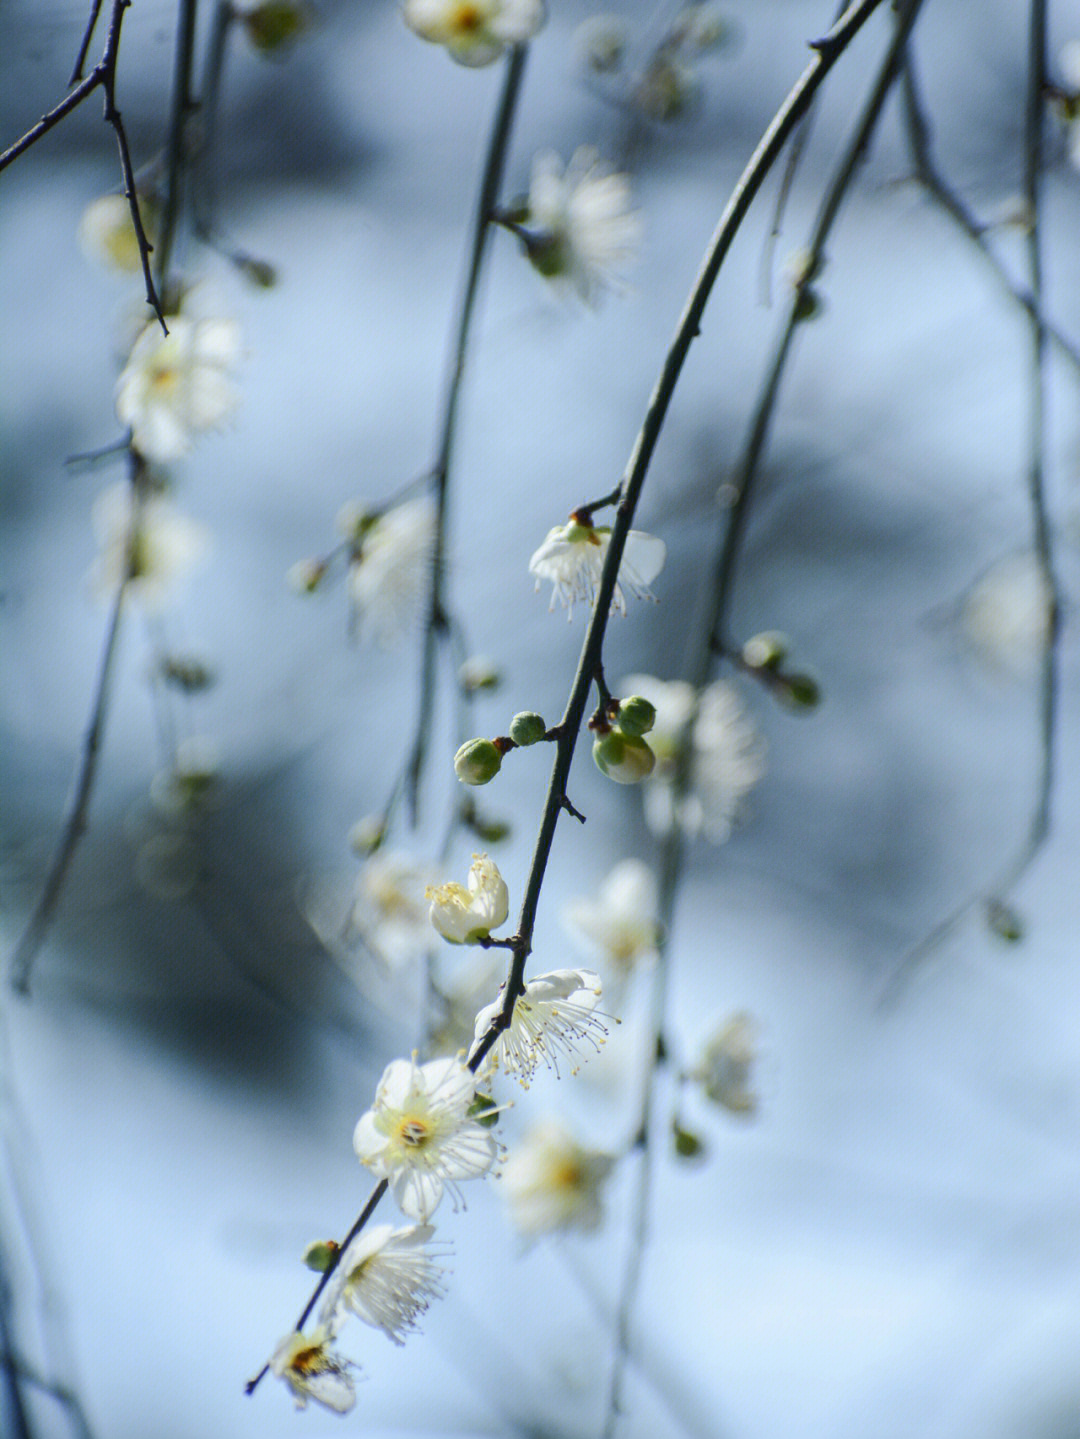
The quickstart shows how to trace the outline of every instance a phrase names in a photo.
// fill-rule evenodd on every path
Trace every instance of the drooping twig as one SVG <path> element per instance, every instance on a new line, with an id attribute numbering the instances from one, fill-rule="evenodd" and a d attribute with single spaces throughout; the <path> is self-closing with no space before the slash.
<path id="1" fill-rule="evenodd" d="M 11 964 L 11 981 L 17 992 L 28 993 L 32 965 L 48 930 L 63 890 L 72 861 L 85 829 L 97 771 L 126 594 L 135 569 L 136 557 L 136 539 L 141 518 L 143 460 L 132 450 L 131 455 L 131 508 L 125 546 L 124 568 L 113 597 L 87 729 L 73 795 L 59 841 L 50 864 L 41 896 L 13 952 Z"/>
<path id="2" fill-rule="evenodd" d="M 524 968 L 531 950 L 537 908 L 558 820 L 564 809 L 569 774 L 588 699 L 599 667 L 620 564 L 646 475 L 692 342 L 700 332 L 700 324 L 721 265 L 759 189 L 827 74 L 882 0 L 854 0 L 836 25 L 811 47 L 816 54 L 775 115 L 741 175 L 717 225 L 655 385 L 627 467 L 598 586 L 593 614 L 586 633 L 564 714 L 557 727 L 556 751 L 515 934 L 503 945 L 513 952 L 502 1001 L 486 1034 L 473 1046 L 467 1065 L 475 1074 L 502 1032 L 509 1028 L 517 999 L 524 990 Z M 338 1252 L 362 1229 L 386 1185 L 375 1192 Z M 304 1322 L 329 1278 L 332 1268 L 323 1277 L 301 1315 Z M 269 1367 L 265 1366 L 246 1388 L 250 1394 Z"/>
<path id="3" fill-rule="evenodd" d="M 480 276 L 501 183 L 515 110 L 524 72 L 527 46 L 513 46 L 507 59 L 503 87 L 491 135 L 472 228 L 467 275 L 460 306 L 439 431 L 437 457 L 432 469 L 436 508 L 430 590 L 422 654 L 420 698 L 415 733 L 405 773 L 405 784 L 410 823 L 415 824 L 434 705 L 438 647 L 449 633 L 445 597 L 445 557 L 449 481 L 459 403 Z"/>
<path id="4" fill-rule="evenodd" d="M 907 952 L 879 995 L 878 1006 L 887 1007 L 896 1001 L 915 972 L 976 908 L 986 906 L 990 914 L 1003 908 L 1003 903 L 1031 866 L 1049 835 L 1055 766 L 1060 656 L 1061 600 L 1055 571 L 1053 534 L 1045 495 L 1046 431 L 1046 369 L 1048 340 L 1054 336 L 1043 315 L 1043 287 L 1041 245 L 1041 202 L 1046 66 L 1046 0 L 1031 0 L 1024 142 L 1024 196 L 1028 217 L 1027 245 L 1030 291 L 1016 296 L 1029 315 L 1030 326 L 1029 392 L 1030 402 L 1026 487 L 1033 533 L 1033 551 L 1040 584 L 1040 603 L 1045 606 L 1045 623 L 1040 656 L 1038 688 L 1039 762 L 1032 813 L 1027 832 L 1016 852 L 988 885 L 965 897 Z M 917 128 L 921 112 L 910 66 L 907 78 L 910 117 L 914 115 Z"/>
<path id="5" fill-rule="evenodd" d="M 117 140 L 125 194 L 136 236 L 147 300 L 166 333 L 167 329 L 159 293 L 151 271 L 150 256 L 153 247 L 148 240 L 142 220 L 126 132 L 115 99 L 116 73 L 123 15 L 133 0 L 113 0 L 102 58 L 89 75 L 72 89 L 68 95 L 0 155 L 0 172 L 52 129 L 100 86 L 104 95 L 104 119 L 112 126 Z M 85 46 L 89 45 L 92 25 L 84 38 Z M 80 71 L 85 57 L 80 51 Z M 97 8 L 91 19 L 96 22 Z"/>
<path id="6" fill-rule="evenodd" d="M 155 260 L 155 273 L 159 291 L 172 307 L 176 299 L 169 295 L 169 273 L 182 210 L 187 174 L 189 121 L 196 107 L 192 89 L 197 0 L 181 0 L 177 33 L 173 83 L 165 155 L 165 195 Z"/>
<path id="7" fill-rule="evenodd" d="M 919 89 L 913 56 L 909 50 L 904 62 L 903 86 L 907 134 L 913 160 L 915 177 L 932 199 L 969 239 L 987 264 L 1007 294 L 1034 320 L 1038 312 L 1038 305 L 1032 289 L 1016 282 L 996 254 L 987 239 L 986 229 L 945 178 L 932 153 L 930 125 Z M 1069 337 L 1048 316 L 1040 315 L 1042 328 L 1062 357 L 1080 371 L 1080 345 Z"/>
<path id="8" fill-rule="evenodd" d="M 69 82 L 69 86 L 73 86 L 82 80 L 87 56 L 100 13 L 102 0 L 92 0 L 91 10 Z"/>
<path id="9" fill-rule="evenodd" d="M 726 627 L 737 562 L 756 475 L 801 310 L 796 293 L 767 370 L 739 470 L 738 495 L 727 522 L 712 575 L 711 599 L 691 663 L 691 681 L 698 692 L 707 682 L 717 658 L 717 638 Z M 638 1145 L 641 1155 L 633 1201 L 629 1238 L 616 1312 L 615 1343 L 603 1439 L 612 1439 L 617 1425 L 631 1341 L 631 1324 L 647 1245 L 654 1152 L 654 1113 L 659 1063 L 654 1058 L 646 1070 L 638 1119 Z M 822 203 L 809 248 L 809 273 L 813 272 L 869 144 L 897 75 L 906 42 L 922 0 L 909 0 L 898 16 L 893 36 L 861 116 Z M 686 848 L 677 812 L 691 781 L 692 737 L 696 713 L 692 712 L 683 728 L 673 780 L 673 823 L 661 846 L 658 915 L 660 939 L 649 1004 L 651 1052 L 656 1055 L 665 1024 L 669 945 L 674 923 L 675 901 Z"/>

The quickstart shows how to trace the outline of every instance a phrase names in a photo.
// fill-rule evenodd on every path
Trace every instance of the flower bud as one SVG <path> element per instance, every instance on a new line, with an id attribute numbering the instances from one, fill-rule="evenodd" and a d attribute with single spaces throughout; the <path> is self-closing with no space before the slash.
<path id="1" fill-rule="evenodd" d="M 1018 912 L 1011 906 L 998 899 L 991 899 L 986 906 L 986 921 L 992 932 L 999 938 L 1009 943 L 1014 943 L 1023 939 L 1024 929 L 1023 922 Z"/>
<path id="2" fill-rule="evenodd" d="M 643 738 L 613 730 L 608 733 L 597 737 L 593 746 L 594 761 L 603 773 L 616 782 L 624 784 L 638 783 L 651 773 L 655 764 L 655 755 Z"/>
<path id="3" fill-rule="evenodd" d="M 502 756 L 499 750 L 491 740 L 483 738 L 476 738 L 464 743 L 457 751 L 454 761 L 455 774 L 462 783 L 473 785 L 487 784 L 498 773 L 502 762 Z"/>
<path id="4" fill-rule="evenodd" d="M 790 708 L 798 710 L 809 710 L 817 707 L 821 699 L 820 687 L 811 675 L 798 673 L 782 676 L 778 691 L 779 696 Z"/>
<path id="5" fill-rule="evenodd" d="M 493 662 L 483 656 L 472 656 L 460 666 L 458 673 L 458 683 L 465 692 L 470 694 L 480 690 L 492 691 L 498 688 L 501 676 Z"/>
<path id="6" fill-rule="evenodd" d="M 704 1148 L 703 1143 L 699 1136 L 687 1130 L 675 1121 L 672 1128 L 673 1145 L 676 1156 L 682 1159 L 692 1159 L 702 1157 Z"/>
<path id="7" fill-rule="evenodd" d="M 327 567 L 325 561 L 313 558 L 309 558 L 296 562 L 287 573 L 287 581 L 291 589 L 298 594 L 310 594 L 316 590 L 326 575 Z"/>
<path id="8" fill-rule="evenodd" d="M 339 1245 L 333 1240 L 313 1241 L 307 1246 L 303 1258 L 305 1266 L 317 1273 L 325 1273 L 329 1268 L 339 1252 Z"/>
<path id="9" fill-rule="evenodd" d="M 785 658 L 788 650 L 788 639 L 777 631 L 765 631 L 753 636 L 745 642 L 742 648 L 742 660 L 750 669 L 759 669 L 776 670 Z"/>
<path id="10" fill-rule="evenodd" d="M 477 1093 L 467 1111 L 467 1116 L 486 1128 L 494 1126 L 498 1121 L 499 1109 L 490 1095 Z"/>
<path id="11" fill-rule="evenodd" d="M 547 726 L 542 716 L 534 712 L 521 712 L 514 716 L 509 728 L 509 737 L 516 745 L 524 747 L 535 744 L 543 740 L 547 731 Z"/>
<path id="12" fill-rule="evenodd" d="M 306 5 L 288 0 L 265 0 L 240 15 L 250 43 L 261 53 L 272 53 L 293 42 L 310 23 Z"/>
<path id="13" fill-rule="evenodd" d="M 627 735 L 640 737 L 648 733 L 656 723 L 656 709 L 652 703 L 640 695 L 633 695 L 620 702 L 617 720 L 618 727 Z"/>
<path id="14" fill-rule="evenodd" d="M 359 856 L 367 857 L 376 852 L 382 844 L 386 833 L 385 817 L 381 814 L 371 814 L 358 821 L 349 831 L 348 840 L 351 849 Z"/>

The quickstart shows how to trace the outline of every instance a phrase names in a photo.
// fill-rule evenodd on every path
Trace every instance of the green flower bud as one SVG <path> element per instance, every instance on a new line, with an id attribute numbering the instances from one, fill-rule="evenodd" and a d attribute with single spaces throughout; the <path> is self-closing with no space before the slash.
<path id="1" fill-rule="evenodd" d="M 258 50 L 264 53 L 271 53 L 294 41 L 308 25 L 309 19 L 306 6 L 300 3 L 291 3 L 287 0 L 265 0 L 261 4 L 241 17 L 250 42 Z"/>
<path id="2" fill-rule="evenodd" d="M 794 312 L 794 316 L 797 321 L 807 321 L 816 318 L 822 311 L 824 307 L 824 302 L 819 292 L 808 285 L 798 289 Z"/>
<path id="3" fill-rule="evenodd" d="M 648 733 L 656 723 L 656 710 L 654 705 L 642 696 L 634 695 L 620 701 L 617 720 L 618 726 L 625 734 L 639 737 Z"/>
<path id="4" fill-rule="evenodd" d="M 1001 939 L 1009 943 L 1015 943 L 1023 939 L 1024 929 L 1023 922 L 1018 912 L 1011 906 L 998 899 L 991 899 L 986 906 L 986 920 L 991 931 Z"/>
<path id="5" fill-rule="evenodd" d="M 484 1127 L 493 1127 L 498 1121 L 499 1111 L 493 1098 L 488 1095 L 477 1093 L 467 1111 L 468 1116 Z"/>
<path id="6" fill-rule="evenodd" d="M 303 1257 L 304 1264 L 310 1269 L 318 1273 L 325 1273 L 335 1259 L 339 1251 L 339 1246 L 333 1239 L 324 1241 L 315 1241 L 308 1245 Z"/>
<path id="7" fill-rule="evenodd" d="M 524 747 L 535 744 L 543 740 L 548 729 L 542 716 L 534 712 L 521 712 L 514 716 L 509 728 L 509 737 L 516 745 Z"/>
<path id="8" fill-rule="evenodd" d="M 473 785 L 487 784 L 498 773 L 502 762 L 502 756 L 499 750 L 491 740 L 483 738 L 475 738 L 463 744 L 456 753 L 454 761 L 455 774 L 462 783 Z"/>
<path id="9" fill-rule="evenodd" d="M 214 673 L 202 660 L 192 656 L 170 656 L 163 657 L 160 663 L 160 674 L 165 683 L 169 684 L 187 693 L 195 693 L 210 688 L 214 682 Z"/>
<path id="10" fill-rule="evenodd" d="M 252 285 L 260 289 L 272 289 L 277 283 L 278 278 L 276 268 L 267 261 L 252 256 L 240 255 L 233 258 L 237 268 Z"/>
<path id="11" fill-rule="evenodd" d="M 694 1159 L 702 1156 L 704 1151 L 703 1143 L 697 1135 L 681 1127 L 677 1120 L 673 1124 L 673 1140 L 675 1153 L 681 1159 Z"/>
<path id="12" fill-rule="evenodd" d="M 594 760 L 603 773 L 616 782 L 624 784 L 638 783 L 651 773 L 655 764 L 655 755 L 644 739 L 615 729 L 596 738 L 593 747 Z"/>
<path id="13" fill-rule="evenodd" d="M 784 635 L 776 631 L 766 631 L 755 635 L 746 641 L 742 648 L 742 659 L 747 666 L 753 669 L 776 670 L 785 658 L 788 650 L 788 640 Z"/>
<path id="14" fill-rule="evenodd" d="M 780 696 L 791 708 L 799 710 L 809 710 L 817 707 L 821 699 L 820 687 L 811 676 L 804 674 L 792 674 L 783 676 L 778 692 Z"/>

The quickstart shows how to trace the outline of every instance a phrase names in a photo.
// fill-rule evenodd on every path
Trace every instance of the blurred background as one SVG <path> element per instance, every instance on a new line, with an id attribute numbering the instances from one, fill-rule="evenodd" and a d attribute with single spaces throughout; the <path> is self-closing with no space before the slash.
<path id="1" fill-rule="evenodd" d="M 437 1216 L 453 1271 L 418 1335 L 399 1351 L 373 1330 L 352 1336 L 363 1371 L 353 1414 L 296 1413 L 276 1379 L 243 1393 L 311 1292 L 304 1245 L 345 1231 L 370 1191 L 350 1141 L 384 1066 L 423 1034 L 421 970 L 336 941 L 360 870 L 349 829 L 384 804 L 416 718 L 421 636 L 415 624 L 384 650 L 351 638 L 344 576 L 299 596 L 285 578 L 295 562 L 331 549 L 344 503 L 380 504 L 430 466 L 470 219 L 503 65 L 469 71 L 406 30 L 395 3 L 317 4 L 295 45 L 268 57 L 236 34 L 227 59 L 212 168 L 216 223 L 278 276 L 265 291 L 189 236 L 177 255 L 198 313 L 236 318 L 243 348 L 236 416 L 172 469 L 174 501 L 205 533 L 197 561 L 156 605 L 127 608 L 89 827 L 34 972 L 31 994 L 0 999 L 3 1135 L 0 1193 L 5 1434 L 131 1439 L 328 1433 L 589 1436 L 601 1431 L 639 1159 L 630 1154 L 608 1180 L 602 1228 L 521 1241 L 496 1178 L 468 1187 L 466 1212 Z M 973 245 L 917 185 L 895 96 L 828 246 L 817 318 L 799 328 L 738 570 L 731 635 L 779 629 L 824 696 L 812 714 L 792 714 L 749 678 L 736 679 L 766 763 L 726 844 L 690 844 L 669 944 L 671 1032 L 689 1057 L 733 1011 L 755 1017 L 754 1116 L 735 1117 L 690 1088 L 679 1112 L 704 1152 L 688 1163 L 657 1133 L 650 1223 L 620 1435 L 1076 1438 L 1080 1433 L 1080 1157 L 1077 644 L 1080 442 L 1076 369 L 1054 349 L 1047 369 L 1046 490 L 1064 602 L 1051 830 L 994 930 L 978 902 L 1025 843 L 1041 776 L 1040 614 L 1030 578 L 1030 325 Z M 449 596 L 475 654 L 490 657 L 504 682 L 475 701 L 475 732 L 501 734 L 515 710 L 562 713 L 587 615 L 550 613 L 526 566 L 549 528 L 618 483 L 703 250 L 738 173 L 832 17 L 825 0 L 725 0 L 723 43 L 695 57 L 669 116 L 641 82 L 678 9 L 613 2 L 628 48 L 618 69 L 590 73 L 578 27 L 595 12 L 578 0 L 556 0 L 531 51 L 503 189 L 506 203 L 527 191 L 534 154 L 590 144 L 630 175 L 644 239 L 626 286 L 591 310 L 544 284 L 508 233 L 493 234 L 462 404 L 450 506 Z M 139 280 L 95 267 L 77 239 L 85 206 L 117 185 L 116 145 L 95 96 L 3 175 L 2 233 L 4 952 L 11 950 L 37 898 L 60 827 L 87 722 L 109 609 L 94 582 L 94 503 L 124 469 L 64 463 L 119 438 L 113 387 L 145 308 Z M 786 297 L 785 264 L 804 239 L 889 42 L 891 16 L 875 15 L 824 86 L 773 248 L 779 172 L 768 182 L 720 276 L 644 489 L 637 522 L 669 546 L 654 594 L 608 628 L 606 675 L 684 676 L 713 582 L 712 554 Z M 1022 226 L 1027 9 L 1008 0 L 927 0 L 913 42 L 938 160 L 1010 273 L 1027 285 Z M 627 856 L 656 863 L 638 792 L 608 784 L 580 749 L 570 791 L 589 823 L 559 825 L 537 921 L 535 969 L 584 963 L 564 913 Z M 637 975 L 619 997 L 624 1024 L 575 1080 L 542 1075 L 501 1122 L 506 1144 L 555 1111 L 599 1149 L 624 1149 L 636 1126 L 646 1002 Z M 6 145 L 61 96 L 86 18 L 83 5 L 7 0 L 0 15 L 0 132 Z M 175 12 L 160 0 L 137 0 L 126 17 L 117 94 L 138 166 L 164 143 Z M 1060 115 L 1047 112 L 1043 226 L 1047 313 L 1080 339 L 1080 179 Z M 516 754 L 481 802 L 511 830 L 492 851 L 519 905 L 551 756 Z M 453 704 L 442 685 L 418 830 L 399 819 L 386 847 L 434 864 L 455 797 Z M 196 695 L 167 694 L 152 678 L 163 652 L 197 658 L 215 679 Z M 1050 68 L 1080 30 L 1080 4 L 1050 4 Z M 178 742 L 205 792 L 183 805 L 172 774 Z M 476 837 L 458 833 L 439 872 L 463 880 Z M 958 922 L 914 965 L 905 958 L 958 909 Z M 454 955 L 443 976 L 465 985 L 471 960 Z"/>

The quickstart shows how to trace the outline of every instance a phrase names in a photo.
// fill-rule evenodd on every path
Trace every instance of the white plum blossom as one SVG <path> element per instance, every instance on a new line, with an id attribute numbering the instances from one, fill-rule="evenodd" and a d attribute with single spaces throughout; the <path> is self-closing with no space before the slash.
<path id="1" fill-rule="evenodd" d="M 611 536 L 610 527 L 596 527 L 571 519 L 568 523 L 553 527 L 529 561 L 529 571 L 537 577 L 536 588 L 546 579 L 554 584 L 550 608 L 554 609 L 557 602 L 567 606 L 570 619 L 575 601 L 594 604 Z M 626 613 L 626 594 L 643 599 L 653 599 L 649 586 L 662 570 L 666 557 L 666 547 L 663 540 L 641 531 L 631 530 L 627 536 L 612 599 L 611 612 Z"/>
<path id="2" fill-rule="evenodd" d="M 654 834 L 665 836 L 676 822 L 689 835 L 701 834 L 714 843 L 726 842 L 744 806 L 745 799 L 765 772 L 765 744 L 747 714 L 735 685 L 723 679 L 707 685 L 698 696 L 695 715 L 695 687 L 684 681 L 665 682 L 648 675 L 630 675 L 621 684 L 625 694 L 640 694 L 655 705 L 658 719 L 647 737 L 658 763 L 645 786 L 644 807 L 646 821 Z M 691 727 L 692 756 L 687 792 L 676 799 L 673 785 L 680 742 L 689 723 Z"/>
<path id="3" fill-rule="evenodd" d="M 615 1162 L 613 1155 L 581 1145 L 560 1121 L 549 1119 L 536 1123 L 519 1146 L 511 1150 L 500 1177 L 515 1225 L 528 1237 L 565 1229 L 594 1230 L 602 1221 L 601 1188 Z"/>
<path id="4" fill-rule="evenodd" d="M 198 563 L 209 548 L 209 531 L 180 512 L 165 495 L 153 492 L 137 496 L 130 482 L 121 481 L 102 492 L 92 508 L 92 522 L 101 548 L 91 573 L 91 583 L 96 593 L 110 597 L 126 578 L 129 592 L 148 608 L 157 608 L 167 599 L 170 586 Z"/>
<path id="5" fill-rule="evenodd" d="M 701 1059 L 692 1076 L 701 1083 L 707 1099 L 735 1114 L 751 1116 L 757 1110 L 758 1096 L 751 1086 L 751 1071 L 758 1052 L 758 1029 L 752 1015 L 740 1011 L 729 1018 L 706 1043 Z"/>
<path id="6" fill-rule="evenodd" d="M 428 903 L 424 892 L 435 876 L 434 869 L 398 852 L 377 850 L 360 867 L 348 922 L 349 931 L 359 936 L 365 945 L 393 970 L 403 969 L 430 950 L 432 941 Z"/>
<path id="7" fill-rule="evenodd" d="M 529 262 L 545 277 L 573 288 L 585 303 L 594 304 L 602 287 L 618 287 L 620 272 L 634 259 L 641 240 L 641 217 L 630 208 L 630 184 L 626 174 L 611 172 L 592 147 L 579 147 L 566 167 L 554 152 L 545 152 L 535 157 L 525 215 L 510 224 L 524 245 Z"/>
<path id="8" fill-rule="evenodd" d="M 551 972 L 526 982 L 524 993 L 517 998 L 509 1028 L 501 1032 L 490 1053 L 493 1062 L 508 1073 L 517 1075 L 525 1088 L 541 1063 L 558 1076 L 558 1060 L 577 1059 L 584 1044 L 598 1051 L 608 1032 L 596 1008 L 602 992 L 599 976 L 592 971 L 567 969 Z M 476 1018 L 474 1040 L 479 1045 L 502 1006 L 501 990 L 500 997 L 480 1011 Z"/>
<path id="9" fill-rule="evenodd" d="M 387 1066 L 378 1085 L 374 1107 L 359 1118 L 352 1141 L 358 1158 L 378 1177 L 387 1179 L 399 1207 L 408 1217 L 425 1224 L 437 1207 L 447 1187 L 457 1202 L 461 1197 L 456 1182 L 486 1173 L 494 1161 L 498 1147 L 489 1130 L 467 1115 L 476 1090 L 476 1078 L 457 1057 L 438 1059 L 420 1065 L 415 1056 L 410 1060 L 395 1060 Z"/>
<path id="10" fill-rule="evenodd" d="M 78 239 L 84 254 L 104 267 L 131 274 L 140 270 L 142 261 L 129 203 L 125 195 L 113 193 L 98 197 L 86 207 L 79 222 Z M 146 196 L 139 195 L 140 216 L 148 238 L 152 243 L 156 209 Z"/>
<path id="11" fill-rule="evenodd" d="M 1044 573 L 1034 553 L 1027 551 L 1008 556 L 994 564 L 974 585 L 963 600 L 960 621 L 966 639 L 989 665 L 1007 674 L 1022 677 L 1032 672 L 1044 647 L 1049 632 L 1051 596 Z"/>
<path id="12" fill-rule="evenodd" d="M 433 499 L 426 495 L 393 507 L 369 524 L 355 506 L 347 506 L 338 517 L 338 528 L 352 535 L 362 526 L 363 535 L 349 569 L 349 594 L 358 635 L 362 642 L 372 642 L 383 648 L 388 648 L 417 621 L 426 594 L 434 552 L 436 511 Z"/>
<path id="13" fill-rule="evenodd" d="M 354 1366 L 330 1348 L 333 1335 L 322 1325 L 309 1335 L 296 1331 L 284 1337 L 277 1347 L 270 1361 L 270 1370 L 285 1382 L 296 1399 L 297 1408 L 305 1408 L 309 1398 L 338 1413 L 350 1412 L 355 1403 L 355 1387 L 350 1371 Z"/>
<path id="14" fill-rule="evenodd" d="M 488 65 L 497 59 L 507 47 L 527 41 L 539 31 L 545 20 L 544 0 L 405 0 L 404 17 L 406 24 L 423 39 L 444 46 L 452 59 L 465 66 L 476 67 Z"/>
<path id="15" fill-rule="evenodd" d="M 564 910 L 564 921 L 572 933 L 583 938 L 592 954 L 610 967 L 619 978 L 625 978 L 638 964 L 655 959 L 660 935 L 657 907 L 658 899 L 656 875 L 648 865 L 638 859 L 628 859 L 617 864 L 603 881 L 594 895 L 573 900 Z"/>
<path id="16" fill-rule="evenodd" d="M 218 427 L 236 406 L 239 397 L 231 379 L 240 353 L 239 329 L 233 321 L 212 318 L 196 319 L 181 315 L 167 316 L 168 335 L 164 335 L 156 319 L 146 326 L 136 340 L 116 387 L 116 409 L 119 420 L 131 429 L 133 447 L 145 460 L 164 464 L 188 454 L 198 433 Z"/>
<path id="17" fill-rule="evenodd" d="M 350 1313 L 373 1327 L 381 1328 L 397 1344 L 402 1344 L 407 1333 L 416 1328 L 417 1318 L 427 1310 L 431 1299 L 443 1296 L 440 1279 L 444 1271 L 433 1261 L 425 1246 L 435 1233 L 431 1225 L 415 1225 L 396 1229 L 387 1223 L 362 1230 L 344 1250 L 329 1282 L 319 1319 L 335 1335 Z"/>
<path id="18" fill-rule="evenodd" d="M 467 887 L 453 881 L 427 888 L 424 895 L 430 902 L 430 921 L 438 933 L 449 942 L 457 944 L 475 944 L 488 937 L 491 931 L 505 922 L 509 907 L 508 889 L 495 863 L 485 854 L 474 854 L 467 880 Z"/>

